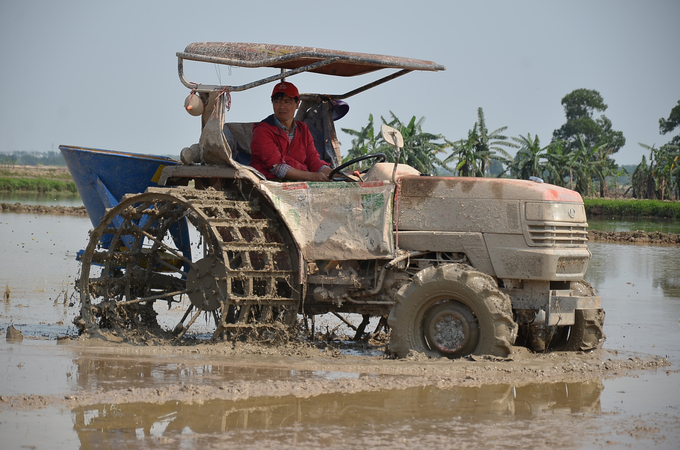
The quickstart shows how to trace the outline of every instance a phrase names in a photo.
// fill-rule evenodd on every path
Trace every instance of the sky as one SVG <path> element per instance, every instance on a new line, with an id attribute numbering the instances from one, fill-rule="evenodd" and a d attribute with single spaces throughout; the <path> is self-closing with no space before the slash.
<path id="1" fill-rule="evenodd" d="M 423 131 L 444 135 L 451 142 L 465 137 L 477 119 L 477 109 L 482 106 L 489 132 L 505 126 L 506 136 L 537 135 L 544 146 L 566 120 L 560 99 L 577 88 L 598 90 L 609 108 L 604 113 L 626 138 L 626 145 L 614 157 L 618 164 L 638 164 L 645 151 L 637 142 L 659 146 L 671 140 L 672 135 L 659 135 L 659 118 L 667 118 L 680 98 L 679 0 L 465 1 L 449 0 L 389 1 L 345 0 L 341 2 L 299 1 L 158 1 L 0 0 L 0 40 L 3 50 L 0 63 L 0 151 L 55 152 L 61 144 L 179 157 L 180 149 L 199 141 L 200 119 L 187 114 L 182 105 L 189 92 L 178 80 L 176 54 L 192 42 L 210 41 L 285 44 L 426 59 L 447 67 L 443 72 L 415 72 L 348 99 L 350 113 L 335 124 L 344 155 L 352 141 L 340 128 L 359 129 L 367 124 L 369 114 L 388 119 L 391 111 L 405 123 L 413 116 L 424 117 Z M 193 63 L 185 68 L 188 80 L 205 84 L 239 85 L 277 72 L 273 69 L 248 69 Z M 257 122 L 272 113 L 269 98 L 273 84 L 234 94 L 226 121 Z M 305 74 L 288 78 L 303 92 L 340 94 L 383 75 L 379 73 L 357 79 Z"/>

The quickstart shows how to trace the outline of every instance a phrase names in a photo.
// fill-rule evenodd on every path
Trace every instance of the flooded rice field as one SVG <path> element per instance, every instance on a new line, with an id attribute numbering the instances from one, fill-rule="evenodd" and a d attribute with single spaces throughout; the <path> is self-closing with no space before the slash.
<path id="1" fill-rule="evenodd" d="M 388 359 L 380 347 L 363 350 L 330 345 L 315 347 L 289 345 L 278 349 L 253 345 L 142 346 L 58 338 L 76 335 L 72 323 L 78 304 L 72 286 L 79 272 L 75 253 L 86 246 L 90 220 L 80 217 L 2 213 L 0 217 L 0 282 L 6 297 L 0 308 L 0 329 L 4 335 L 11 325 L 22 333 L 24 339 L 0 340 L 0 448 L 52 448 L 223 448 L 231 443 L 241 448 L 492 448 L 505 449 L 534 448 L 584 449 L 597 448 L 678 448 L 680 429 L 680 247 L 592 243 L 593 259 L 587 277 L 599 293 L 606 313 L 604 349 L 589 353 L 531 355 L 520 351 L 506 360 L 483 358 L 468 361 Z"/>

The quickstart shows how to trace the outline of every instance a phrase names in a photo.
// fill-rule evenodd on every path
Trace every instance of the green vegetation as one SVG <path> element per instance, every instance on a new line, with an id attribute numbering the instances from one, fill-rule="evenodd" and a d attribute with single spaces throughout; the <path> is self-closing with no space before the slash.
<path id="1" fill-rule="evenodd" d="M 563 97 L 562 102 L 567 122 L 553 132 L 553 142 L 564 141 L 569 149 L 573 150 L 582 146 L 579 141 L 583 141 L 587 149 L 605 144 L 610 148 L 610 153 L 615 153 L 624 146 L 626 141 L 621 131 L 612 130 L 612 122 L 603 114 L 596 118 L 594 113 L 602 113 L 608 108 L 599 92 L 595 90 L 585 89 L 577 89 Z"/>
<path id="2" fill-rule="evenodd" d="M 672 108 L 671 112 L 668 119 L 661 118 L 659 119 L 660 133 L 664 135 L 671 132 L 680 126 L 680 99 L 676 106 Z M 674 136 L 670 142 L 670 144 L 680 146 L 680 133 L 679 135 Z"/>
<path id="3" fill-rule="evenodd" d="M 0 192 L 6 192 L 10 193 L 17 192 L 52 193 L 63 192 L 61 193 L 77 194 L 77 190 L 72 178 L 68 170 L 65 166 L 21 165 L 0 165 Z"/>
<path id="4" fill-rule="evenodd" d="M 632 174 L 632 184 L 633 196 L 636 198 L 649 198 L 662 200 L 671 198 L 680 199 L 680 146 L 673 144 L 667 144 L 659 148 L 651 147 L 639 142 L 639 145 L 650 152 L 649 157 L 649 165 L 644 155 L 642 156 L 642 160 Z"/>
<path id="5" fill-rule="evenodd" d="M 446 141 L 453 149 L 452 154 L 444 160 L 445 164 L 451 161 L 456 161 L 454 173 L 462 176 L 483 177 L 488 175 L 493 162 L 508 163 L 511 157 L 502 147 L 509 147 L 518 148 L 519 146 L 508 141 L 506 136 L 500 134 L 508 127 L 502 127 L 490 132 L 487 128 L 482 107 L 478 111 L 478 120 L 468 132 L 468 137 L 455 142 Z"/>
<path id="6" fill-rule="evenodd" d="M 17 151 L 9 153 L 0 153 L 0 164 L 7 165 L 25 165 L 36 166 L 40 165 L 53 166 L 66 166 L 65 162 L 60 152 L 51 151 L 45 152 L 34 152 Z"/>
<path id="7" fill-rule="evenodd" d="M 39 178 L 49 180 L 57 180 L 67 182 L 73 180 L 68 170 L 64 167 L 27 166 L 0 166 L 0 177 L 5 178 Z"/>
<path id="8" fill-rule="evenodd" d="M 514 177 L 522 179 L 530 179 L 530 177 L 540 177 L 545 170 L 540 161 L 541 152 L 547 152 L 550 146 L 541 147 L 540 140 L 536 134 L 532 139 L 530 132 L 527 136 L 511 137 L 520 146 L 516 156 L 508 165 L 508 169 L 510 170 L 510 174 Z"/>
<path id="9" fill-rule="evenodd" d="M 680 218 L 680 202 L 674 202 L 654 200 L 618 199 L 584 198 L 584 204 L 588 215 L 604 215 L 614 217 L 647 217 L 670 218 Z"/>
<path id="10" fill-rule="evenodd" d="M 424 117 L 417 121 L 414 115 L 408 123 L 402 123 L 390 110 L 391 120 L 387 121 L 381 116 L 382 122 L 400 131 L 404 141 L 404 145 L 399 156 L 400 163 L 409 165 L 424 173 L 437 174 L 440 168 L 447 169 L 446 164 L 436 156 L 447 148 L 449 144 L 434 142 L 443 139 L 443 136 L 425 132 L 422 129 Z M 368 125 L 360 130 L 342 128 L 342 131 L 355 137 L 352 141 L 352 145 L 343 161 L 345 162 L 358 157 L 374 153 L 385 153 L 389 162 L 394 162 L 397 156 L 394 151 L 394 147 L 383 140 L 381 133 L 375 130 L 373 116 L 369 115 Z M 359 168 L 364 168 L 360 164 Z"/>
<path id="11" fill-rule="evenodd" d="M 0 177 L 0 192 L 15 192 L 19 191 L 26 192 L 36 192 L 40 193 L 59 192 L 65 192 L 77 194 L 77 189 L 75 185 L 72 181 L 64 181 L 51 179 L 37 178 L 12 178 Z"/>
<path id="12" fill-rule="evenodd" d="M 508 137 L 503 134 L 507 127 L 501 127 L 489 132 L 481 106 L 477 111 L 477 119 L 466 138 L 452 141 L 441 135 L 423 131 L 424 117 L 403 122 L 390 111 L 390 120 L 380 117 L 383 123 L 399 129 L 404 139 L 404 147 L 401 151 L 400 161 L 414 167 L 423 173 L 448 176 L 529 178 L 538 177 L 551 184 L 575 190 L 584 197 L 617 198 L 630 195 L 637 199 L 661 200 L 662 202 L 613 207 L 605 214 L 654 217 L 679 217 L 676 211 L 662 200 L 680 200 L 680 134 L 671 137 L 669 142 L 658 147 L 639 143 L 646 153 L 638 166 L 618 166 L 612 157 L 626 142 L 622 132 L 613 130 L 611 121 L 602 113 L 608 108 L 598 90 L 576 89 L 561 99 L 567 122 L 554 131 L 551 142 L 542 146 L 538 136 L 527 133 L 518 137 Z M 12 192 L 19 191 L 47 192 L 52 191 L 77 192 L 64 166 L 64 160 L 59 152 L 38 153 L 14 152 L 0 155 L 0 191 Z M 369 115 L 367 125 L 359 130 L 341 128 L 354 138 L 344 160 L 379 152 L 385 153 L 389 162 L 395 162 L 396 156 L 393 147 L 385 142 L 374 124 L 373 115 Z M 680 100 L 667 117 L 659 119 L 659 129 L 662 136 L 680 129 Z M 519 148 L 514 157 L 507 152 L 508 148 Z M 56 180 L 62 183 L 50 183 Z"/>
<path id="13" fill-rule="evenodd" d="M 390 123 L 381 117 L 382 121 L 399 129 L 404 136 L 405 144 L 402 155 L 408 164 L 423 172 L 435 175 L 477 177 L 507 177 L 523 179 L 538 177 L 549 183 L 577 191 L 584 197 L 617 198 L 631 195 L 638 199 L 663 200 L 680 200 L 680 135 L 675 136 L 667 143 L 658 148 L 639 143 L 650 155 L 643 155 L 641 163 L 636 166 L 618 166 L 613 157 L 626 142 L 622 132 L 613 130 L 611 121 L 602 113 L 608 108 L 598 90 L 576 89 L 561 99 L 567 122 L 554 131 L 551 142 L 542 146 L 538 136 L 529 134 L 509 138 L 501 134 L 508 127 L 501 127 L 491 132 L 487 129 L 482 108 L 477 108 L 478 119 L 466 137 L 452 142 L 440 134 L 425 133 L 422 129 L 423 118 L 417 121 L 415 115 L 408 124 L 403 124 L 393 113 Z M 374 127 L 373 116 L 369 115 L 369 124 L 360 130 L 341 129 L 354 137 L 346 159 L 377 152 L 392 153 Z M 666 119 L 659 119 L 660 134 L 666 134 L 680 128 L 680 100 Z M 637 206 L 641 212 L 633 212 L 633 216 L 650 214 L 657 215 L 657 207 Z M 515 156 L 511 157 L 503 147 L 519 148 Z M 660 216 L 677 217 L 661 212 Z M 451 152 L 441 160 L 445 151 Z"/>

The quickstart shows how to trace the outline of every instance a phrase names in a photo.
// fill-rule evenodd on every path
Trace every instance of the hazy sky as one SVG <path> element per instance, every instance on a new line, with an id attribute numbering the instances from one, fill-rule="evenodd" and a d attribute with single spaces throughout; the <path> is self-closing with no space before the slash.
<path id="1" fill-rule="evenodd" d="M 477 118 L 477 107 L 483 107 L 489 131 L 505 126 L 507 136 L 538 134 L 543 145 L 548 144 L 554 130 L 566 122 L 560 99 L 576 88 L 599 90 L 609 108 L 605 113 L 615 129 L 623 132 L 628 144 L 614 157 L 619 164 L 638 164 L 643 151 L 638 142 L 658 146 L 669 141 L 671 136 L 659 134 L 658 119 L 667 116 L 680 98 L 680 0 L 629 1 L 625 0 L 587 1 L 401 1 L 344 0 L 340 2 L 302 1 L 152 1 L 0 0 L 0 37 L 3 49 L 0 65 L 0 152 L 57 150 L 59 144 L 178 156 L 181 149 L 199 140 L 200 119 L 187 115 L 182 106 L 188 91 L 178 80 L 176 53 L 195 41 L 230 41 L 297 45 L 428 59 L 448 67 L 443 73 L 416 72 L 349 99 L 351 111 L 335 127 L 358 129 L 366 124 L 369 115 L 388 117 L 390 109 L 405 122 L 412 116 L 425 117 L 424 131 L 442 134 L 452 141 L 465 137 Z M 268 99 L 273 85 L 233 94 L 227 121 L 243 122 L 258 121 L 272 112 Z M 261 74 L 257 70 L 194 64 L 186 69 L 190 81 L 211 84 L 242 84 Z M 343 93 L 365 81 L 318 75 L 301 75 L 289 78 L 304 92 Z M 344 155 L 351 137 L 339 132 Z"/>

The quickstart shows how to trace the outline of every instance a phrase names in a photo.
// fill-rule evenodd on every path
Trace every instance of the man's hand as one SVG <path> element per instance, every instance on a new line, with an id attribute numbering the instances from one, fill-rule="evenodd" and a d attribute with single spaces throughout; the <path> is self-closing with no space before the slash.
<path id="1" fill-rule="evenodd" d="M 317 173 L 312 172 L 308 172 L 309 176 L 308 182 L 309 181 L 317 181 L 326 182 L 331 181 L 327 175 L 325 173 L 321 172 L 315 172 Z"/>
<path id="2" fill-rule="evenodd" d="M 332 170 L 328 167 L 324 167 L 321 171 L 317 172 L 310 172 L 296 169 L 291 167 L 286 175 L 286 179 L 290 180 L 301 181 L 316 181 L 327 182 L 331 181 L 327 175 Z"/>

